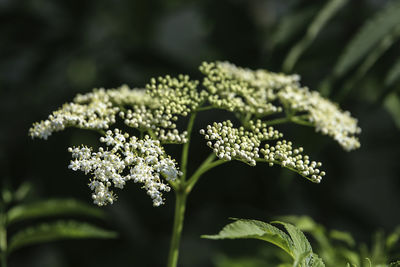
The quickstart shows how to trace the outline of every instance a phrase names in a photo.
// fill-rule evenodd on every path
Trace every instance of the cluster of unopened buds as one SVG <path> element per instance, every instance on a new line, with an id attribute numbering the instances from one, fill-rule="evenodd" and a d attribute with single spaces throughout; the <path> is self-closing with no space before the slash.
<path id="1" fill-rule="evenodd" d="M 346 150 L 352 150 L 358 148 L 360 144 L 356 136 L 361 131 L 357 124 L 357 120 L 351 116 L 349 112 L 341 110 L 338 105 L 324 98 L 320 94 L 300 85 L 300 77 L 296 75 L 288 75 L 261 70 L 244 69 L 227 62 L 202 63 L 200 70 L 204 75 L 203 81 L 191 80 L 186 74 L 176 77 L 166 76 L 151 79 L 144 89 L 131 89 L 125 85 L 115 89 L 96 89 L 89 93 L 76 96 L 73 102 L 65 104 L 43 121 L 34 124 L 29 133 L 32 137 L 46 139 L 53 133 L 69 127 L 95 130 L 101 134 L 100 142 L 106 145 L 96 149 L 83 146 L 69 148 L 73 159 L 68 167 L 75 171 L 79 170 L 92 176 L 89 185 L 94 203 L 100 206 L 115 202 L 116 196 L 111 187 L 123 188 L 128 181 L 140 183 L 152 200 L 155 207 L 164 203 L 162 192 L 168 192 L 182 174 L 176 162 L 164 151 L 163 144 L 185 144 L 189 142 L 195 114 L 205 109 L 221 109 L 231 111 L 238 120 L 238 128 L 230 121 L 214 122 L 200 130 L 208 145 L 219 159 L 225 161 L 238 160 L 252 166 L 262 162 L 272 165 L 276 164 L 296 172 L 314 182 L 320 182 L 325 173 L 320 168 L 322 163 L 310 160 L 308 156 L 303 154 L 303 147 L 295 148 L 291 142 L 283 139 L 283 134 L 271 126 L 288 122 L 311 126 L 318 132 L 331 137 Z M 117 121 L 135 130 L 128 134 L 116 129 L 110 130 Z M 178 129 L 178 121 L 190 115 L 188 129 L 182 130 Z"/>

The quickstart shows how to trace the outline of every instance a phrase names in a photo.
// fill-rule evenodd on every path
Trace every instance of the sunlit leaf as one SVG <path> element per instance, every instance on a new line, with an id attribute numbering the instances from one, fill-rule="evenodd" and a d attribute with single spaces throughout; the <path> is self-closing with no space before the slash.
<path id="1" fill-rule="evenodd" d="M 260 221 L 254 220 L 249 220 L 241 219 L 227 225 L 216 235 L 203 235 L 202 238 L 215 239 L 237 239 L 250 238 L 263 240 L 271 243 L 281 248 L 293 257 L 294 257 L 293 244 L 288 235 L 276 227 L 266 223 Z"/>
<path id="2" fill-rule="evenodd" d="M 283 225 L 288 232 L 289 236 L 284 232 L 278 228 L 270 224 L 255 220 L 248 220 L 240 219 L 227 225 L 216 235 L 208 235 L 202 236 L 203 238 L 216 239 L 239 239 L 246 238 L 263 240 L 273 244 L 279 247 L 288 253 L 294 260 L 293 266 L 300 266 L 317 267 L 324 266 L 324 264 L 318 256 L 312 252 L 311 246 L 307 239 L 301 231 L 293 225 L 282 222 L 273 222 L 275 223 Z"/>

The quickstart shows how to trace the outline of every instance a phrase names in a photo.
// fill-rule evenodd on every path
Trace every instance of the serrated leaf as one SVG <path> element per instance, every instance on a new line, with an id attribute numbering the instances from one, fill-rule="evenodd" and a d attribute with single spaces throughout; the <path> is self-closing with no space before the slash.
<path id="1" fill-rule="evenodd" d="M 371 19 L 364 24 L 361 29 L 349 43 L 340 57 L 334 68 L 334 75 L 338 77 L 342 76 L 363 58 L 367 55 L 369 51 L 397 26 L 400 24 L 400 0 L 393 0 L 382 9 Z"/>
<path id="2" fill-rule="evenodd" d="M 311 266 L 314 267 L 325 267 L 325 265 L 321 258 L 316 254 L 314 252 L 312 255 L 312 262 Z"/>
<path id="3" fill-rule="evenodd" d="M 310 255 L 311 252 L 312 254 L 312 250 L 311 246 L 306 237 L 300 229 L 291 224 L 283 222 L 277 221 L 276 221 L 272 223 L 277 223 L 283 225 L 288 232 L 293 242 L 295 255 L 297 255 L 297 257 L 302 257 L 307 254 Z"/>
<path id="4" fill-rule="evenodd" d="M 385 79 L 385 84 L 386 86 L 390 86 L 400 79 L 400 59 L 398 59 L 390 69 L 390 70 L 387 75 Z"/>
<path id="5" fill-rule="evenodd" d="M 22 220 L 53 216 L 76 215 L 82 215 L 100 218 L 104 218 L 104 212 L 100 209 L 79 201 L 72 199 L 54 199 L 52 200 L 39 201 L 34 203 L 26 204 L 19 205 L 12 208 L 7 212 L 7 223 L 8 225 Z"/>
<path id="6" fill-rule="evenodd" d="M 59 240 L 70 239 L 102 238 L 114 238 L 118 235 L 115 232 L 106 230 L 90 224 L 74 221 L 58 221 L 53 223 L 46 223 L 31 227 L 29 227 L 16 233 L 15 235 L 11 237 L 9 244 L 9 251 L 11 252 L 24 246 L 47 242 Z"/>
<path id="7" fill-rule="evenodd" d="M 317 267 L 324 266 L 323 262 L 317 255 L 313 253 L 311 246 L 307 239 L 301 231 L 293 225 L 282 222 L 272 222 L 283 225 L 288 232 L 289 236 L 278 228 L 270 224 L 255 220 L 248 220 L 240 219 L 227 225 L 216 235 L 208 235 L 202 236 L 203 238 L 216 239 L 235 239 L 246 238 L 263 240 L 273 244 L 279 247 L 289 254 L 294 260 L 293 266 L 310 267 L 316 266 Z"/>
<path id="8" fill-rule="evenodd" d="M 288 235 L 276 227 L 266 223 L 260 221 L 254 220 L 249 220 L 241 219 L 227 225 L 216 235 L 203 235 L 202 238 L 215 239 L 241 239 L 246 238 L 263 240 L 271 243 L 279 247 L 285 251 L 294 258 L 293 244 Z"/>

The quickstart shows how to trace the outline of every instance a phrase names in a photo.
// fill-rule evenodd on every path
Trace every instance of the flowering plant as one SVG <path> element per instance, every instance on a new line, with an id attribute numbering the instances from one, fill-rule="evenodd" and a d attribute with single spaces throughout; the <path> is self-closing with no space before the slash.
<path id="1" fill-rule="evenodd" d="M 79 170 L 91 175 L 89 185 L 94 203 L 100 206 L 113 203 L 117 197 L 112 187 L 122 189 L 128 181 L 140 183 L 152 200 L 154 206 L 159 206 L 165 203 L 164 192 L 174 191 L 176 196 L 175 214 L 168 266 L 177 266 L 180 240 L 187 198 L 200 177 L 210 169 L 236 159 L 253 167 L 258 163 L 266 163 L 270 166 L 280 165 L 318 184 L 326 173 L 321 169 L 322 163 L 310 160 L 301 147 L 295 147 L 292 142 L 283 138 L 283 134 L 273 127 L 278 124 L 291 123 L 314 127 L 317 132 L 330 136 L 347 151 L 358 148 L 360 144 L 356 136 L 361 131 L 357 124 L 357 120 L 318 93 L 300 85 L 300 77 L 296 75 L 288 75 L 261 70 L 244 69 L 227 62 L 202 63 L 200 70 L 204 76 L 202 81 L 191 80 L 187 75 L 180 75 L 175 78 L 169 76 L 153 78 L 145 89 L 131 89 L 124 85 L 116 89 L 96 89 L 91 93 L 76 96 L 73 102 L 64 105 L 45 120 L 34 124 L 28 133 L 33 137 L 47 139 L 52 133 L 71 127 L 98 131 L 102 135 L 99 141 L 105 144 L 97 149 L 85 146 L 67 148 L 73 154 L 69 168 L 75 171 Z M 205 142 L 212 151 L 192 175 L 187 172 L 189 153 L 189 146 L 196 114 L 208 109 L 223 109 L 231 112 L 238 121 L 237 126 L 230 120 L 205 125 L 200 134 L 204 136 Z M 165 152 L 164 147 L 168 144 L 182 145 L 180 164 Z M 133 130 L 128 133 L 112 126 L 119 120 Z M 186 130 L 177 129 L 177 121 L 189 116 Z"/>

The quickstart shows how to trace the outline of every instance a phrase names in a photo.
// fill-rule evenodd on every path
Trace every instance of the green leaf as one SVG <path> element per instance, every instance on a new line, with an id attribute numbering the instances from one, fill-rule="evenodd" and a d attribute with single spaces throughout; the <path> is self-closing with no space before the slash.
<path id="1" fill-rule="evenodd" d="M 382 9 L 371 19 L 364 24 L 361 29 L 349 43 L 340 57 L 334 68 L 334 74 L 337 78 L 343 75 L 348 71 L 363 58 L 367 55 L 369 51 L 381 41 L 388 34 L 390 34 L 395 27 L 400 24 L 400 0 L 393 0 Z"/>
<path id="2" fill-rule="evenodd" d="M 400 226 L 398 226 L 393 233 L 392 233 L 387 237 L 386 242 L 386 246 L 388 249 L 392 249 L 400 240 Z"/>
<path id="3" fill-rule="evenodd" d="M 357 82 L 362 79 L 365 75 L 385 52 L 400 38 L 400 26 L 397 26 L 380 41 L 368 54 L 363 61 L 358 67 L 354 75 L 352 75 L 339 91 L 336 99 L 340 103 L 343 99 L 352 89 L 356 87 Z"/>
<path id="4" fill-rule="evenodd" d="M 385 84 L 386 86 L 390 86 L 394 83 L 399 80 L 400 76 L 400 59 L 398 59 L 391 68 L 387 75 L 385 79 Z"/>
<path id="5" fill-rule="evenodd" d="M 309 26 L 305 35 L 289 52 L 283 63 L 283 70 L 286 72 L 290 72 L 293 68 L 297 61 L 303 53 L 311 44 L 325 25 L 348 0 L 329 0 L 326 4 L 317 15 Z"/>
<path id="6" fill-rule="evenodd" d="M 385 98 L 384 102 L 384 106 L 391 115 L 398 129 L 399 128 L 400 130 L 400 101 L 399 97 L 395 93 L 391 93 Z"/>
<path id="7" fill-rule="evenodd" d="M 311 266 L 314 267 L 325 267 L 325 265 L 321 258 L 316 254 L 314 252 L 312 255 L 312 261 Z"/>
<path id="8" fill-rule="evenodd" d="M 30 219 L 53 216 L 76 215 L 82 215 L 101 218 L 105 218 L 104 212 L 100 209 L 79 201 L 72 199 L 54 199 L 52 200 L 48 200 L 27 204 L 19 205 L 12 208 L 7 212 L 7 223 L 10 224 L 20 221 Z"/>
<path id="9" fill-rule="evenodd" d="M 15 235 L 11 237 L 9 245 L 9 251 L 11 252 L 24 246 L 47 242 L 59 240 L 70 239 L 100 238 L 114 238 L 118 235 L 115 232 L 109 231 L 87 223 L 78 222 L 74 221 L 56 221 L 58 222 L 42 224 L 33 227 L 29 227 L 16 233 Z"/>
<path id="10" fill-rule="evenodd" d="M 276 227 L 266 223 L 260 221 L 254 220 L 250 220 L 240 219 L 236 221 L 227 225 L 216 235 L 203 235 L 202 238 L 215 239 L 241 239 L 246 238 L 263 240 L 271 243 L 279 247 L 285 251 L 294 258 L 293 244 L 288 235 Z"/>
<path id="11" fill-rule="evenodd" d="M 278 228 L 270 224 L 255 220 L 248 220 L 240 219 L 227 225 L 216 235 L 208 235 L 202 236 L 203 238 L 216 239 L 238 239 L 243 238 L 258 239 L 266 241 L 275 245 L 282 249 L 286 252 L 293 258 L 294 262 L 293 266 L 319 267 L 324 265 L 321 259 L 315 254 L 313 252 L 310 244 L 302 232 L 293 225 L 282 222 L 273 222 L 283 225 L 288 232 L 289 236 Z"/>
<path id="12" fill-rule="evenodd" d="M 19 202 L 25 199 L 28 194 L 32 191 L 32 184 L 29 182 L 23 182 L 15 192 L 14 195 L 14 199 Z"/>
<path id="13" fill-rule="evenodd" d="M 308 22 L 312 17 L 316 11 L 314 7 L 309 7 L 299 10 L 294 10 L 294 12 L 287 15 L 280 19 L 278 25 L 271 38 L 272 45 L 271 43 L 272 48 L 281 45 L 285 44 L 288 40 L 301 31 L 305 26 L 304 24 Z"/>
<path id="14" fill-rule="evenodd" d="M 291 224 L 279 221 L 276 221 L 272 223 L 277 223 L 283 225 L 288 232 L 294 244 L 294 248 L 300 253 L 305 253 L 312 252 L 312 249 L 310 244 L 304 234 L 298 228 Z"/>
<path id="15" fill-rule="evenodd" d="M 272 223 L 277 223 L 283 225 L 288 232 L 293 242 L 294 248 L 295 262 L 299 263 L 295 266 L 303 266 L 300 264 L 304 263 L 307 266 L 311 266 L 310 264 L 312 257 L 312 249 L 310 244 L 304 234 L 296 227 L 291 224 L 279 221 L 277 221 Z"/>
<path id="16" fill-rule="evenodd" d="M 351 235 L 350 233 L 342 231 L 336 230 L 331 230 L 329 234 L 330 236 L 330 238 L 344 242 L 351 247 L 354 247 L 355 245 L 355 241 Z"/>

